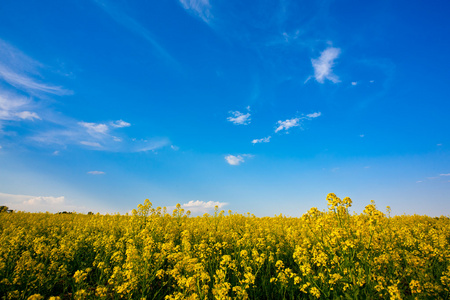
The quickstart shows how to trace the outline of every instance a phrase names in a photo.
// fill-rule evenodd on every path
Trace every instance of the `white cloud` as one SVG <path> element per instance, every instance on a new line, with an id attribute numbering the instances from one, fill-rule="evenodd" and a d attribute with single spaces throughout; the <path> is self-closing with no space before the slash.
<path id="1" fill-rule="evenodd" d="M 319 58 L 315 59 L 311 59 L 312 65 L 314 69 L 314 76 L 316 80 L 320 83 L 324 83 L 324 80 L 327 79 L 335 83 L 339 82 L 339 78 L 333 73 L 333 69 L 334 61 L 339 56 L 340 52 L 340 48 L 329 47 L 322 52 Z"/>
<path id="2" fill-rule="evenodd" d="M 33 94 L 40 93 L 47 93 L 59 95 L 64 95 L 71 94 L 72 92 L 61 87 L 39 82 L 30 76 L 36 76 L 41 77 L 37 69 L 44 67 L 40 63 L 32 59 L 13 46 L 0 39 L 0 78 L 15 88 L 26 91 Z"/>
<path id="3" fill-rule="evenodd" d="M 232 114 L 232 116 L 228 117 L 227 120 L 235 124 L 244 125 L 246 125 L 250 123 L 250 113 L 248 113 L 244 114 L 238 111 L 230 112 L 230 114 Z"/>
<path id="4" fill-rule="evenodd" d="M 53 197 L 37 196 L 39 197 L 34 197 L 24 201 L 24 204 L 31 205 L 36 205 L 49 204 L 51 205 L 56 204 L 60 204 L 64 202 L 64 196 L 57 197 Z"/>
<path id="5" fill-rule="evenodd" d="M 208 213 L 210 214 L 214 212 L 216 205 L 220 209 L 221 209 L 225 206 L 229 204 L 228 203 L 215 201 L 206 201 L 208 202 L 202 201 L 197 200 L 195 201 L 192 200 L 186 203 L 182 204 L 181 203 L 181 208 L 185 210 L 185 212 L 190 211 L 192 216 L 196 216 L 206 214 L 204 213 Z M 168 206 L 167 209 L 168 212 L 171 212 L 176 209 L 176 206 Z"/>
<path id="6" fill-rule="evenodd" d="M 170 143 L 169 140 L 165 139 L 160 140 L 148 141 L 143 142 L 141 147 L 137 148 L 136 149 L 136 150 L 132 152 L 141 152 L 154 151 L 161 148 L 166 146 Z"/>
<path id="7" fill-rule="evenodd" d="M 233 155 L 227 155 L 226 157 L 225 155 L 225 160 L 226 160 L 228 164 L 233 165 L 238 165 L 244 162 L 244 156 L 240 155 L 235 156 Z"/>
<path id="8" fill-rule="evenodd" d="M 199 17 L 204 21 L 208 24 L 213 17 L 210 10 L 211 8 L 211 4 L 210 6 L 209 0 L 179 0 L 179 1 L 184 8 L 185 9 L 193 13 Z"/>
<path id="9" fill-rule="evenodd" d="M 95 150 L 123 152 L 133 152 L 153 150 L 167 144 L 167 139 L 158 139 L 148 142 L 133 143 L 127 137 L 115 133 L 115 129 L 131 126 L 131 124 L 123 120 L 110 121 L 101 123 L 87 122 L 77 120 L 63 114 L 55 112 L 52 109 L 42 106 L 49 101 L 38 101 L 44 93 L 60 95 L 70 94 L 71 92 L 56 86 L 40 82 L 44 77 L 39 71 L 50 69 L 35 61 L 7 43 L 0 39 L 0 134 L 5 135 L 9 134 L 12 138 L 12 144 L 38 145 L 42 147 L 55 144 L 65 147 L 69 145 L 88 146 Z M 121 15 L 120 10 L 111 10 L 103 5 L 105 1 L 99 0 L 95 1 L 116 18 L 138 32 L 142 28 L 141 34 L 151 40 L 147 32 L 131 19 Z M 8 129 L 21 126 L 21 122 L 43 120 L 46 126 L 39 126 L 41 122 L 37 123 L 34 128 L 26 127 L 19 133 Z M 164 49 L 160 49 L 162 54 L 166 56 Z M 156 42 L 154 47 L 158 48 Z"/>
<path id="10" fill-rule="evenodd" d="M 7 82 L 11 85 L 19 89 L 23 89 L 29 92 L 42 92 L 54 94 L 58 95 L 62 95 L 71 94 L 71 92 L 66 90 L 61 87 L 40 83 L 35 82 L 32 78 L 25 76 L 20 75 L 9 70 L 4 66 L 0 64 L 0 78 Z"/>
<path id="11" fill-rule="evenodd" d="M 179 150 L 179 147 L 174 145 L 172 145 L 170 146 L 172 150 L 177 151 Z"/>
<path id="12" fill-rule="evenodd" d="M 437 143 L 437 146 L 441 146 L 443 145 L 439 143 L 438 145 Z"/>
<path id="13" fill-rule="evenodd" d="M 368 81 L 371 83 L 372 83 L 376 82 L 373 80 Z"/>
<path id="14" fill-rule="evenodd" d="M 281 121 L 281 120 L 277 122 L 278 126 L 275 130 L 275 132 L 278 132 L 282 130 L 286 130 L 286 131 L 290 128 L 299 126 L 300 124 L 299 125 L 300 118 L 292 118 L 294 119 L 290 119 L 283 121 Z"/>
<path id="15" fill-rule="evenodd" d="M 288 119 L 284 121 L 279 120 L 277 123 L 277 127 L 274 132 L 280 132 L 278 131 L 284 130 L 288 131 L 289 129 L 293 127 L 297 127 L 301 125 L 300 121 L 306 119 L 313 119 L 318 117 L 322 115 L 321 112 L 316 112 L 308 114 L 305 116 L 289 119 Z"/>
<path id="16" fill-rule="evenodd" d="M 321 112 L 315 112 L 313 113 L 305 115 L 309 118 L 316 118 L 320 116 L 321 116 Z"/>
<path id="17" fill-rule="evenodd" d="M 450 176 L 450 173 L 446 173 L 448 174 L 440 174 L 440 176 Z"/>
<path id="18" fill-rule="evenodd" d="M 353 86 L 355 86 L 359 83 L 355 82 L 351 82 L 352 87 Z"/>
<path id="19" fill-rule="evenodd" d="M 266 143 L 270 142 L 271 136 L 269 136 L 264 138 L 258 139 L 251 140 L 253 141 L 251 143 L 255 144 L 258 143 Z"/>
<path id="20" fill-rule="evenodd" d="M 112 1 L 111 2 L 104 0 L 94 0 L 94 2 L 106 12 L 112 19 L 126 28 L 135 34 L 140 36 L 152 45 L 152 46 L 159 54 L 163 58 L 174 67 L 179 68 L 179 65 L 169 53 L 166 49 L 164 49 L 154 37 L 153 34 L 142 25 L 134 19 L 128 15 L 124 13 L 124 8 L 116 7 Z"/>
<path id="21" fill-rule="evenodd" d="M 170 140 L 163 138 L 163 139 L 143 140 L 137 140 L 135 141 L 136 145 L 132 148 L 131 152 L 141 152 L 154 151 L 169 145 L 170 144 Z"/>
<path id="22" fill-rule="evenodd" d="M 51 154 L 55 156 L 59 155 L 60 151 L 56 150 Z"/>
<path id="23" fill-rule="evenodd" d="M 9 121 L 17 121 L 26 120 L 41 119 L 39 115 L 35 112 L 29 111 L 29 109 L 33 109 L 33 103 L 28 98 L 11 93 L 5 91 L 0 88 L 0 120 Z"/>
<path id="24" fill-rule="evenodd" d="M 131 126 L 131 124 L 122 120 L 118 120 L 114 122 L 111 122 L 111 126 L 116 128 L 120 128 L 127 127 Z"/>
<path id="25" fill-rule="evenodd" d="M 96 175 L 103 175 L 106 173 L 102 171 L 90 171 L 88 172 L 87 173 L 87 174 Z"/>
<path id="26" fill-rule="evenodd" d="M 9 207 L 9 209 L 18 211 L 39 212 L 43 212 L 47 211 L 55 213 L 61 211 L 84 211 L 86 208 L 72 205 L 66 201 L 65 196 L 43 196 L 21 195 L 2 193 L 0 193 L 0 203 Z"/>
<path id="27" fill-rule="evenodd" d="M 211 201 L 206 202 L 197 200 L 195 201 L 192 200 L 187 203 L 180 205 L 184 208 L 189 208 L 189 209 L 198 207 L 205 208 L 210 208 L 214 209 L 216 205 L 218 208 L 222 208 L 224 206 L 228 204 L 228 203 L 223 202 Z"/>
<path id="28" fill-rule="evenodd" d="M 21 119 L 27 120 L 31 120 L 36 119 L 41 120 L 37 113 L 28 111 L 24 111 L 16 113 L 16 117 L 17 116 Z"/>
<path id="29" fill-rule="evenodd" d="M 102 146 L 97 142 L 81 141 L 80 140 L 80 144 L 92 147 L 101 148 Z"/>
<path id="30" fill-rule="evenodd" d="M 166 138 L 134 139 L 125 136 L 121 137 L 111 135 L 109 131 L 115 130 L 111 128 L 105 133 L 98 133 L 92 130 L 89 132 L 85 126 L 80 126 L 79 122 L 75 122 L 72 120 L 61 125 L 64 129 L 50 130 L 41 132 L 34 136 L 28 138 L 27 141 L 33 143 L 37 143 L 41 146 L 51 146 L 55 144 L 64 147 L 71 145 L 81 145 L 88 146 L 87 150 L 106 151 L 126 153 L 153 151 L 170 145 L 170 140 Z M 101 127 L 93 127 L 97 129 L 101 129 Z"/>
<path id="31" fill-rule="evenodd" d="M 87 128 L 88 132 L 92 134 L 95 133 L 105 134 L 108 130 L 109 129 L 107 125 L 106 124 L 98 123 L 79 122 L 78 123 L 79 125 L 84 127 Z"/>

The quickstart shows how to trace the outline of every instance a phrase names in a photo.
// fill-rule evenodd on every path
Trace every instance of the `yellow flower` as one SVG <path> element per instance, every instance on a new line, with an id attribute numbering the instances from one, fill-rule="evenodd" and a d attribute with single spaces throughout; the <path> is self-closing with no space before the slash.
<path id="1" fill-rule="evenodd" d="M 320 294 L 321 296 L 319 289 L 315 287 L 312 287 L 310 290 L 311 295 L 312 295 L 317 298 L 320 298 Z"/>

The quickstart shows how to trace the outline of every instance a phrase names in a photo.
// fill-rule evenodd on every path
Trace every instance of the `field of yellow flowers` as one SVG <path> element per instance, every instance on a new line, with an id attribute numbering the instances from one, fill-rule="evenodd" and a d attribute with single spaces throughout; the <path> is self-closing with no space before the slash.
<path id="1" fill-rule="evenodd" d="M 450 221 L 448 217 L 433 218 L 425 216 L 389 216 L 378 210 L 373 202 L 367 206 L 362 214 L 349 214 L 350 198 L 339 199 L 335 194 L 328 194 L 328 212 L 313 208 L 300 218 L 290 218 L 282 216 L 258 218 L 250 214 L 244 215 L 216 211 L 214 215 L 193 218 L 179 206 L 171 215 L 161 208 L 154 208 L 148 199 L 129 215 L 104 215 L 29 213 L 0 213 L 0 299 L 263 299 L 450 299 Z"/>

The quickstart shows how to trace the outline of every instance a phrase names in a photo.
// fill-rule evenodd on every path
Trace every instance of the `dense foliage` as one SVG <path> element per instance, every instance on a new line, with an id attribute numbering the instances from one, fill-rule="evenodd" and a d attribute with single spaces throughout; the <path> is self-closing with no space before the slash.
<path id="1" fill-rule="evenodd" d="M 350 198 L 340 199 L 331 193 L 327 197 L 329 209 L 326 213 L 313 208 L 300 218 L 290 218 L 282 216 L 259 218 L 253 216 L 215 211 L 214 216 L 191 217 L 178 205 L 173 214 L 167 214 L 164 209 L 154 209 L 148 200 L 130 215 L 102 215 L 31 213 L 0 214 L 0 294 L 5 299 L 55 299 L 61 298 L 90 299 L 142 298 L 151 299 L 321 299 L 337 298 L 365 299 L 370 298 L 407 299 L 450 298 L 450 221 L 448 217 L 433 218 L 419 215 L 389 217 L 378 210 L 372 201 L 361 214 L 349 215 Z"/>

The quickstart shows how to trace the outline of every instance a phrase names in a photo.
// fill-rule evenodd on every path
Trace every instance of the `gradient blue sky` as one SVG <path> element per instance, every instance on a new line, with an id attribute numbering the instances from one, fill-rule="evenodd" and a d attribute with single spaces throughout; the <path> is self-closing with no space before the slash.
<path id="1" fill-rule="evenodd" d="M 330 1 L 326 0 L 230 1 L 215 0 L 115 1 L 96 0 L 38 1 L 2 0 L 0 6 L 0 203 L 13 209 L 30 211 L 127 212 L 148 198 L 157 206 L 173 207 L 177 202 L 198 214 L 212 211 L 214 205 L 240 213 L 252 212 L 257 216 L 289 215 L 300 216 L 311 207 L 326 208 L 325 196 L 331 192 L 354 199 L 353 210 L 360 212 L 373 198 L 381 210 L 390 204 L 393 214 L 427 214 L 433 216 L 450 215 L 450 83 L 450 26 L 448 1 Z"/>

